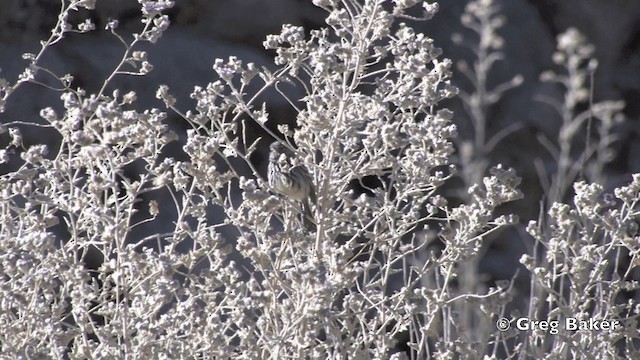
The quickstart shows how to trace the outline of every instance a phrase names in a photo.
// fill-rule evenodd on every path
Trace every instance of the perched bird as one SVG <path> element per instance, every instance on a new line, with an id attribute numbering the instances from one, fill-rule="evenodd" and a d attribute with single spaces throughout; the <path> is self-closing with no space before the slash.
<path id="1" fill-rule="evenodd" d="M 274 191 L 291 199 L 302 203 L 309 221 L 312 217 L 311 204 L 316 204 L 316 195 L 313 180 L 306 166 L 302 165 L 293 166 L 294 153 L 284 145 L 277 141 L 270 144 L 270 149 L 268 171 L 268 181 L 269 185 Z"/>

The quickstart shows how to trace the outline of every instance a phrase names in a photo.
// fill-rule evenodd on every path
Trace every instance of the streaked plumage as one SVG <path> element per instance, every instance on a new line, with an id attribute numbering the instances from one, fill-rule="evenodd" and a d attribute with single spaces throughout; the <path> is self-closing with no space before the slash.
<path id="1" fill-rule="evenodd" d="M 292 166 L 292 160 L 295 156 L 293 152 L 276 140 L 270 145 L 270 149 L 268 171 L 268 182 L 271 188 L 276 192 L 292 199 L 303 203 L 305 207 L 305 212 L 311 216 L 311 203 L 315 204 L 316 200 L 315 188 L 312 179 L 306 166 L 302 165 Z"/>

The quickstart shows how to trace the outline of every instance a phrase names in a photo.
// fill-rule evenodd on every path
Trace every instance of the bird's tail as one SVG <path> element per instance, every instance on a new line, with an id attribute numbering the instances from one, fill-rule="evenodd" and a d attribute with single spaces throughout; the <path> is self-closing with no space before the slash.
<path id="1" fill-rule="evenodd" d="M 311 231 L 315 231 L 317 227 L 315 217 L 313 213 L 313 209 L 314 205 L 313 206 L 309 198 L 307 200 L 303 202 L 303 214 L 304 218 L 303 220 L 305 227 Z"/>

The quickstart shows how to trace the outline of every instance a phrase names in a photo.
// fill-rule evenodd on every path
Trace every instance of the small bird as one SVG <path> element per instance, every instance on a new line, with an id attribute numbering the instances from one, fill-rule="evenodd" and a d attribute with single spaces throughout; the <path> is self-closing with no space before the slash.
<path id="1" fill-rule="evenodd" d="M 313 181 L 306 166 L 302 165 L 293 166 L 292 161 L 295 156 L 293 152 L 284 145 L 277 141 L 270 144 L 270 149 L 268 171 L 268 181 L 269 185 L 274 191 L 291 199 L 302 202 L 306 214 L 309 219 L 312 219 L 311 203 L 316 204 L 316 195 Z"/>

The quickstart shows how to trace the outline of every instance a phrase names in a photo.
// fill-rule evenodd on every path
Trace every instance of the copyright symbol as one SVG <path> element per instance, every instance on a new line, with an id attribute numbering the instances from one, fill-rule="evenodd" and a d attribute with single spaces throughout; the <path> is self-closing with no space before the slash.
<path id="1" fill-rule="evenodd" d="M 497 329 L 502 332 L 507 331 L 510 327 L 510 323 L 509 319 L 503 317 L 497 320 L 496 325 Z"/>

